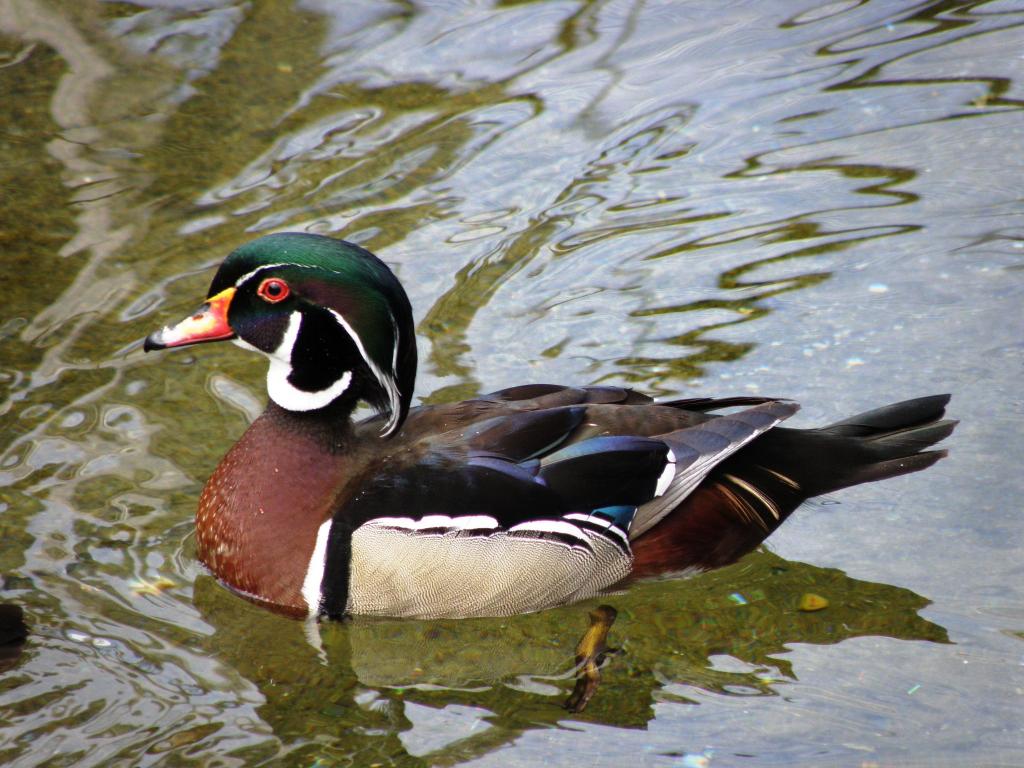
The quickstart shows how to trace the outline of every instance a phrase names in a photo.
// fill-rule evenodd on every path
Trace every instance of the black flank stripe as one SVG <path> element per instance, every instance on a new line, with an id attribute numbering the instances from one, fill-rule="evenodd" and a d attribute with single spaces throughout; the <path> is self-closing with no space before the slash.
<path id="1" fill-rule="evenodd" d="M 380 526 L 384 529 L 401 533 L 414 537 L 423 536 L 441 536 L 453 534 L 460 537 L 464 536 L 471 537 L 485 537 L 497 532 L 500 529 L 489 527 L 468 529 L 452 526 L 441 526 L 429 528 L 416 529 L 400 526 Z"/>
<path id="2" fill-rule="evenodd" d="M 517 530 L 508 532 L 509 536 L 539 540 L 547 540 L 552 541 L 569 546 L 573 548 L 582 549 L 593 552 L 592 547 L 585 541 L 571 535 L 556 532 L 531 530 Z"/>
<path id="3" fill-rule="evenodd" d="M 336 516 L 329 532 L 321 590 L 320 614 L 325 615 L 332 619 L 341 619 L 345 617 L 350 583 L 352 525 Z"/>
<path id="4" fill-rule="evenodd" d="M 573 520 L 572 524 L 580 528 L 588 531 L 610 541 L 626 554 L 632 554 L 628 546 L 625 533 L 616 525 L 612 525 L 611 529 L 622 533 L 621 537 L 609 533 L 610 529 L 590 521 L 580 520 Z"/>

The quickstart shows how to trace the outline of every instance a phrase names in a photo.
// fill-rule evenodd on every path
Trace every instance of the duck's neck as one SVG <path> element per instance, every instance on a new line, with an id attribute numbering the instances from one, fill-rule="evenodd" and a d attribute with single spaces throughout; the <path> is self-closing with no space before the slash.
<path id="1" fill-rule="evenodd" d="M 308 614 L 309 608 L 302 592 L 320 526 L 331 516 L 334 502 L 352 476 L 346 466 L 351 462 L 354 437 L 348 412 L 293 413 L 271 403 L 224 457 L 208 481 L 201 496 L 196 521 L 197 556 L 223 582 L 246 595 L 298 616 Z"/>

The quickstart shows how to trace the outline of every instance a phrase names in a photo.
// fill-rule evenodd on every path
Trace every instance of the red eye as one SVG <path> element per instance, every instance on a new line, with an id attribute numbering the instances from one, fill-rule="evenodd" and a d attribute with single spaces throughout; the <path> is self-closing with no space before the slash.
<path id="1" fill-rule="evenodd" d="M 257 294 L 266 301 L 272 303 L 277 303 L 285 299 L 290 294 L 290 289 L 287 283 L 278 278 L 268 278 L 263 280 L 258 289 Z"/>

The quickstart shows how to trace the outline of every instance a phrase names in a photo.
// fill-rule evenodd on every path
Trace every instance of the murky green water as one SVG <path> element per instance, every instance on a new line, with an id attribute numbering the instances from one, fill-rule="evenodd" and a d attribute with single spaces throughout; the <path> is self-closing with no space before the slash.
<path id="1" fill-rule="evenodd" d="M 1024 587 L 1021 458 L 1024 454 L 1024 218 L 1020 167 L 1024 133 L 1024 2 L 555 2 L 483 4 L 147 2 L 0 0 L 0 594 L 25 608 L 33 633 L 18 664 L 0 674 L 0 763 L 19 766 L 473 765 L 477 766 L 1024 765 Z M 959 427 L 949 458 L 926 473 L 854 490 L 806 506 L 759 552 L 733 567 L 689 581 L 653 581 L 606 599 L 620 611 L 609 642 L 619 648 L 585 712 L 567 714 L 575 644 L 586 625 L 587 604 L 504 621 L 368 622 L 321 626 L 319 641 L 300 623 L 265 613 L 220 589 L 193 560 L 192 517 L 200 485 L 264 400 L 262 362 L 227 345 L 144 358 L 137 343 L 147 332 L 193 308 L 221 257 L 242 241 L 280 228 L 338 234 L 363 243 L 394 266 L 410 292 L 420 329 L 420 401 L 439 402 L 528 381 L 627 383 L 655 394 L 774 394 L 804 402 L 799 424 L 816 424 L 902 397 L 950 390 Z M 829 608 L 809 614 L 796 608 L 806 591 L 828 597 Z"/>

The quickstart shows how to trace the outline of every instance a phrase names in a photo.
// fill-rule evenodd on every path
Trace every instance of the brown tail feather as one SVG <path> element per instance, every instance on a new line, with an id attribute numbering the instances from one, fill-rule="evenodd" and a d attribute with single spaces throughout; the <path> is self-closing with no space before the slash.
<path id="1" fill-rule="evenodd" d="M 750 520 L 749 509 L 736 495 L 721 483 L 708 481 L 690 494 L 679 508 L 638 539 L 632 543 L 634 557 L 633 576 L 643 577 L 692 568 L 704 570 L 720 567 L 733 562 L 759 545 L 770 532 Z"/>

